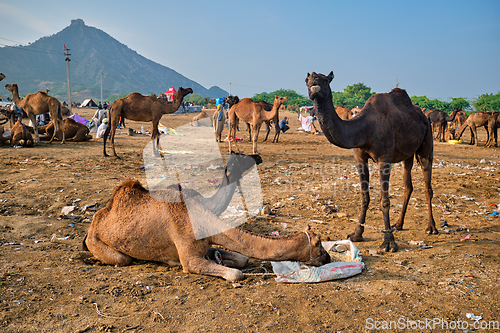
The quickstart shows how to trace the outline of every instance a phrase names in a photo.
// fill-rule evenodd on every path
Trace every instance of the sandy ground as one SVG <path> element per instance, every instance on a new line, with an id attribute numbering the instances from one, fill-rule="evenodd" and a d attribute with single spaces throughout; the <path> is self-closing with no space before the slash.
<path id="1" fill-rule="evenodd" d="M 160 263 L 139 261 L 128 267 L 116 267 L 99 264 L 89 252 L 81 251 L 81 242 L 96 209 L 104 207 L 109 201 L 113 188 L 126 178 L 144 179 L 142 151 L 149 141 L 148 135 L 127 136 L 124 130 L 117 130 L 117 152 L 123 159 L 103 158 L 101 139 L 80 143 L 42 143 L 34 148 L 15 149 L 4 145 L 0 150 L 0 331 L 5 332 L 360 332 L 390 328 L 416 331 L 479 331 L 499 325 L 499 262 L 500 227 L 498 217 L 484 217 L 497 210 L 500 199 L 500 150 L 484 148 L 486 133 L 480 128 L 480 147 L 436 143 L 433 174 L 434 200 L 434 216 L 441 234 L 428 236 L 424 231 L 428 219 L 420 168 L 415 166 L 412 174 L 414 189 L 403 230 L 394 233 L 401 250 L 395 253 L 380 252 L 383 234 L 377 231 L 383 224 L 378 204 L 379 188 L 376 166 L 370 163 L 372 191 L 364 242 L 356 243 L 367 267 L 361 274 L 348 279 L 314 284 L 290 284 L 276 283 L 273 276 L 251 275 L 236 285 L 217 278 L 183 273 L 180 267 L 171 267 Z M 258 141 L 264 164 L 259 165 L 264 205 L 272 209 L 272 215 L 252 219 L 241 227 L 262 234 L 278 231 L 282 236 L 297 231 L 309 225 L 326 240 L 344 239 L 355 227 L 359 209 L 358 179 L 351 151 L 334 147 L 321 135 L 313 135 L 297 131 L 299 124 L 295 114 L 283 113 L 290 117 L 291 131 L 281 135 L 279 144 Z M 391 182 L 391 220 L 395 220 L 401 208 L 403 189 L 401 164 L 395 164 Z M 161 122 L 173 128 L 188 122 L 194 115 L 165 115 Z M 251 260 L 251 272 L 270 271 L 269 264 Z M 61 218 L 61 208 L 70 205 L 78 206 L 72 217 Z M 151 124 L 126 121 L 129 128 L 151 130 Z M 244 142 L 239 145 L 244 153 L 251 153 L 251 144 Z M 89 118 L 95 110 L 77 110 L 80 115 Z M 226 155 L 228 143 L 220 143 L 221 152 Z M 408 241 L 423 241 L 426 246 L 410 245 Z M 237 135 L 247 140 L 247 132 L 241 130 Z M 475 321 L 467 317 L 467 312 L 478 316 Z M 85 212 L 79 208 L 96 204 Z M 468 144 L 468 132 L 463 139 Z"/>

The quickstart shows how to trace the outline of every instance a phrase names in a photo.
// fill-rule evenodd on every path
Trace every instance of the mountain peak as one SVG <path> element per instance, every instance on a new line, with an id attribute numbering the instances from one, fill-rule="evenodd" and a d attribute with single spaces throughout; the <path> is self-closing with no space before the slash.
<path id="1" fill-rule="evenodd" d="M 74 26 L 85 25 L 84 21 L 81 19 L 73 19 L 75 20 L 71 20 L 71 26 Z"/>

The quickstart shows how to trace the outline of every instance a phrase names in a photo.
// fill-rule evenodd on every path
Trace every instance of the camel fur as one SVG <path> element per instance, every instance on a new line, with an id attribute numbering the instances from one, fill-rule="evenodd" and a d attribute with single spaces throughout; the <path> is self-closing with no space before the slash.
<path id="1" fill-rule="evenodd" d="M 485 112 L 476 112 L 469 115 L 458 131 L 457 140 L 460 140 L 461 136 L 468 126 L 471 132 L 471 139 L 469 144 L 477 146 L 479 141 L 478 139 L 477 130 L 478 127 L 484 127 L 487 132 L 487 141 L 484 147 L 491 147 L 493 144 L 495 123 L 496 121 L 494 117 L 490 115 Z"/>
<path id="2" fill-rule="evenodd" d="M 406 91 L 398 88 L 393 89 L 390 93 L 376 94 L 370 97 L 357 116 L 347 121 L 342 120 L 335 111 L 333 104 L 330 83 L 333 79 L 333 71 L 326 75 L 313 73 L 307 75 L 306 82 L 310 98 L 314 103 L 317 117 L 324 134 L 331 143 L 342 148 L 353 149 L 361 184 L 361 211 L 355 231 L 348 236 L 353 241 L 362 241 L 366 215 L 370 199 L 369 192 L 369 175 L 368 160 L 371 159 L 378 164 L 381 188 L 380 199 L 380 204 L 384 222 L 385 232 L 384 241 L 381 247 L 386 251 L 397 251 L 398 247 L 394 239 L 389 217 L 390 202 L 388 193 L 391 170 L 391 163 L 403 162 L 404 166 L 403 180 L 405 188 L 403 205 L 399 219 L 393 227 L 400 231 L 403 227 L 404 219 L 410 197 L 413 190 L 411 172 L 415 156 L 422 168 L 423 172 L 428 211 L 428 220 L 426 232 L 434 234 L 438 233 L 432 213 L 432 200 L 433 194 L 431 182 L 433 155 L 433 141 L 430 123 L 418 106 L 413 105 Z"/>
<path id="3" fill-rule="evenodd" d="M 17 84 L 8 84 L 4 87 L 12 93 L 14 102 L 17 107 L 21 108 L 26 112 L 34 127 L 35 143 L 39 143 L 40 141 L 36 119 L 36 115 L 41 115 L 49 112 L 51 119 L 55 120 L 55 131 L 49 142 L 50 144 L 55 137 L 56 133 L 60 130 L 62 131 L 62 139 L 61 143 L 65 143 L 64 124 L 61 111 L 61 103 L 54 97 L 49 96 L 46 92 L 39 91 L 36 93 L 28 94 L 22 101 L 19 96 Z"/>
<path id="4" fill-rule="evenodd" d="M 117 126 L 121 117 L 135 121 L 152 122 L 153 128 L 151 138 L 153 141 L 153 149 L 157 153 L 160 137 L 158 127 L 161 117 L 165 114 L 171 114 L 178 110 L 185 96 L 193 92 L 192 88 L 186 88 L 179 87 L 175 96 L 173 103 L 167 103 L 158 98 L 154 95 L 145 96 L 135 92 L 123 98 L 118 99 L 114 101 L 109 110 L 109 122 L 103 138 L 103 152 L 104 156 L 109 156 L 106 152 L 106 142 L 109 135 L 114 157 L 118 157 L 115 150 L 114 141 Z"/>
<path id="5" fill-rule="evenodd" d="M 10 145 L 13 146 L 34 147 L 34 141 L 32 136 L 27 127 L 18 119 L 12 128 L 11 131 Z"/>
<path id="6" fill-rule="evenodd" d="M 223 184 L 212 199 L 205 199 L 195 191 L 173 186 L 155 193 L 155 198 L 162 197 L 161 201 L 154 200 L 149 192 L 136 180 L 127 180 L 115 188 L 109 204 L 95 214 L 90 227 L 83 241 L 83 248 L 90 251 L 97 259 L 106 264 L 121 266 L 130 265 L 134 259 L 157 261 L 172 265 L 181 264 L 184 272 L 222 277 L 230 282 L 243 279 L 243 273 L 237 268 L 243 268 L 247 263 L 249 257 L 265 260 L 296 260 L 319 266 L 330 261 L 330 257 L 321 245 L 320 238 L 308 228 L 302 232 L 280 238 L 260 236 L 238 228 L 233 228 L 218 234 L 196 240 L 190 218 L 194 214 L 210 225 L 219 225 L 225 223 L 217 217 L 227 208 L 235 188 L 235 184 L 244 170 L 249 169 L 250 163 L 226 174 L 231 165 L 238 164 L 240 155 L 236 155 L 236 160 L 228 161 Z M 216 250 L 221 254 L 224 266 L 215 263 L 208 259 L 214 259 Z M 214 249 L 211 245 L 219 245 L 225 249 Z M 223 203 L 213 205 L 208 202 Z M 251 158 L 259 159 L 258 155 Z M 181 201 L 176 200 L 180 195 Z"/>
<path id="7" fill-rule="evenodd" d="M 288 101 L 288 97 L 275 96 L 272 109 L 271 111 L 266 111 L 264 105 L 259 102 L 255 102 L 249 98 L 245 98 L 241 100 L 236 104 L 231 107 L 228 113 L 229 126 L 229 138 L 236 138 L 236 130 L 239 120 L 251 124 L 252 132 L 253 154 L 258 154 L 257 149 L 257 142 L 260 129 L 263 122 L 274 119 L 278 113 L 282 104 Z M 237 147 L 236 140 L 232 140 L 237 151 L 239 152 L 239 148 Z M 231 140 L 228 140 L 229 146 L 229 152 L 231 152 Z"/>
<path id="8" fill-rule="evenodd" d="M 64 129 L 65 127 L 64 133 L 66 139 L 71 139 L 75 142 L 81 142 L 93 139 L 92 138 L 92 135 L 89 134 L 90 130 L 84 125 L 70 118 L 64 118 Z M 52 137 L 54 133 L 54 123 L 52 119 L 48 124 L 43 126 L 39 128 L 39 134 L 45 134 L 50 137 Z M 56 136 L 57 140 L 61 140 L 61 133 L 57 131 Z"/>

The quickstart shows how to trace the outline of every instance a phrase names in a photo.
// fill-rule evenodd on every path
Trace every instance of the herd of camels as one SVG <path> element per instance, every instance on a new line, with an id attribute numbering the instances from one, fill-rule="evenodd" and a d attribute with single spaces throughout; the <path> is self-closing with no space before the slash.
<path id="1" fill-rule="evenodd" d="M 276 131 L 274 142 L 279 141 L 279 109 L 289 98 L 276 96 L 272 104 L 234 97 L 229 97 L 228 126 L 229 157 L 222 175 L 223 182 L 212 198 L 206 198 L 196 191 L 176 185 L 154 194 L 165 199 L 160 202 L 152 198 L 149 192 L 138 181 L 128 180 L 116 187 L 107 206 L 96 213 L 83 242 L 83 248 L 90 251 L 97 259 L 106 264 L 122 266 L 131 264 L 134 259 L 158 261 L 170 264 L 181 264 L 184 272 L 217 276 L 232 282 L 243 278 L 242 268 L 246 265 L 249 257 L 265 260 L 295 260 L 318 266 L 330 262 L 330 257 L 321 244 L 320 237 L 308 228 L 303 231 L 284 237 L 261 236 L 234 227 L 219 234 L 200 239 L 195 238 L 189 217 L 195 214 L 211 225 L 225 225 L 219 215 L 226 209 L 244 172 L 263 161 L 256 148 L 261 125 L 273 121 Z M 330 84 L 334 77 L 333 72 L 326 75 L 313 72 L 306 77 L 309 98 L 313 101 L 315 114 L 324 135 L 331 144 L 353 150 L 361 184 L 361 209 L 357 225 L 348 238 L 355 242 L 362 241 L 367 211 L 370 202 L 368 159 L 378 163 L 381 188 L 380 203 L 384 224 L 384 239 L 381 246 L 386 252 L 399 250 L 392 231 L 402 229 L 407 208 L 413 189 L 411 171 L 415 159 L 422 169 L 428 210 L 427 233 L 438 234 L 432 211 L 433 190 L 431 185 L 434 140 L 459 139 L 468 127 L 471 132 L 471 144 L 478 144 L 477 127 L 485 127 L 488 133 L 487 148 L 497 143 L 498 114 L 476 112 L 466 118 L 463 111 L 455 109 L 450 116 L 439 110 L 423 111 L 412 102 L 405 90 L 397 88 L 388 93 L 375 94 L 368 99 L 364 107 L 351 110 L 333 105 Z M 158 150 L 159 140 L 158 124 L 163 115 L 175 112 L 192 89 L 180 87 L 172 103 L 166 103 L 152 95 L 148 96 L 132 93 L 114 102 L 109 111 L 109 123 L 103 139 L 103 153 L 106 157 L 106 142 L 109 135 L 114 157 L 118 157 L 114 145 L 115 132 L 120 118 L 153 123 L 152 138 L 154 149 Z M 15 104 L 25 110 L 34 125 L 34 140 L 25 124 L 19 121 L 11 125 L 11 143 L 31 145 L 38 143 L 40 129 L 36 126 L 35 115 L 49 113 L 53 121 L 52 125 L 40 131 L 51 136 L 50 143 L 56 137 L 64 144 L 66 138 L 75 136 L 73 123 L 63 120 L 60 101 L 41 90 L 20 100 L 17 84 L 8 84 L 4 87 L 12 93 Z M 391 226 L 389 215 L 389 185 L 392 163 L 403 162 L 404 200 L 398 221 Z M 239 120 L 247 123 L 252 144 L 252 155 L 240 154 L 235 139 Z M 448 122 L 455 123 L 455 134 L 448 129 Z M 78 132 L 81 139 L 88 138 L 85 130 Z M 225 265 L 214 263 L 217 255 Z M 181 196 L 181 201 L 168 199 Z M 204 112 L 196 118 L 209 116 Z M 232 152 L 232 142 L 238 153 Z M 0 73 L 0 81 L 6 77 Z M 187 211 L 187 203 L 192 210 Z M 225 250 L 213 246 L 222 246 Z"/>

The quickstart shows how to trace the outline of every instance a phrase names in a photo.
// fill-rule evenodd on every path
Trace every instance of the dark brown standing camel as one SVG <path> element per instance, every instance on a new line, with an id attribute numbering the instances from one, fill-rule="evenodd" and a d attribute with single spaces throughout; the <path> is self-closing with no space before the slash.
<path id="1" fill-rule="evenodd" d="M 194 190 L 185 189 L 175 185 L 155 192 L 155 198 L 162 197 L 161 201 L 153 199 L 151 194 L 137 181 L 128 180 L 116 187 L 108 205 L 97 212 L 83 241 L 83 249 L 91 251 L 97 259 L 106 264 L 121 266 L 130 265 L 134 259 L 157 261 L 173 265 L 180 263 L 185 273 L 201 274 L 221 277 L 229 281 L 241 280 L 244 276 L 241 270 L 251 257 L 263 260 L 294 260 L 306 262 L 312 265 L 321 265 L 330 262 L 330 257 L 321 244 L 320 238 L 309 229 L 284 237 L 269 237 L 257 235 L 238 228 L 234 228 L 201 238 L 195 236 L 192 217 L 197 215 L 208 229 L 217 226 L 226 226 L 218 216 L 226 209 L 236 188 L 235 184 L 245 170 L 262 161 L 258 155 L 251 157 L 243 155 L 233 154 L 228 161 L 223 177 L 223 183 L 213 198 L 206 199 Z M 215 264 L 216 252 L 219 252 L 223 265 Z M 224 248 L 215 248 L 211 245 L 218 245 Z"/>
<path id="2" fill-rule="evenodd" d="M 33 124 L 35 139 L 35 143 L 39 143 L 40 139 L 38 133 L 38 126 L 36 120 L 36 115 L 41 115 L 46 113 L 50 114 L 51 119 L 55 121 L 55 131 L 49 142 L 50 144 L 52 142 L 56 134 L 60 130 L 62 130 L 62 143 L 65 143 L 64 124 L 61 111 L 61 103 L 54 97 L 49 96 L 46 92 L 39 91 L 36 93 L 28 94 L 24 99 L 20 99 L 17 84 L 8 84 L 4 87 L 12 93 L 14 102 L 16 106 L 24 110 Z"/>
<path id="3" fill-rule="evenodd" d="M 179 87 L 172 103 L 166 103 L 152 95 L 145 96 L 136 92 L 132 93 L 125 97 L 114 101 L 109 110 L 109 121 L 103 139 L 103 152 L 104 156 L 109 156 L 106 152 L 106 142 L 109 134 L 114 157 L 118 157 L 115 150 L 114 141 L 117 126 L 121 117 L 135 121 L 152 122 L 153 128 L 151 138 L 153 141 L 153 150 L 158 153 L 159 137 L 158 125 L 161 118 L 164 114 L 171 114 L 178 110 L 185 96 L 193 92 L 191 88 L 186 89 Z"/>
<path id="4" fill-rule="evenodd" d="M 477 130 L 478 127 L 484 127 L 487 132 L 487 141 L 484 147 L 491 147 L 493 143 L 494 139 L 495 118 L 487 113 L 485 112 L 476 112 L 469 115 L 469 116 L 459 129 L 456 137 L 459 141 L 461 137 L 466 128 L 469 127 L 471 131 L 471 139 L 469 144 L 477 146 L 479 141 L 478 139 Z"/>
<path id="5" fill-rule="evenodd" d="M 440 142 L 446 142 L 444 137 L 448 122 L 453 121 L 459 109 L 455 108 L 449 117 L 444 111 L 438 110 L 430 110 L 424 113 L 432 124 L 433 132 L 436 127 L 438 130 L 437 134 L 435 139 L 439 139 Z"/>
<path id="6" fill-rule="evenodd" d="M 427 118 L 418 107 L 413 105 L 406 91 L 398 88 L 393 89 L 390 93 L 384 93 L 371 96 L 357 116 L 348 121 L 341 120 L 337 114 L 333 105 L 330 84 L 334 77 L 332 71 L 327 76 L 313 72 L 307 76 L 306 81 L 310 98 L 314 103 L 318 120 L 327 139 L 333 144 L 342 148 L 353 149 L 361 184 L 361 211 L 358 224 L 353 233 L 348 236 L 353 241 L 362 241 L 366 214 L 370 200 L 369 193 L 369 176 L 368 159 L 378 162 L 381 191 L 381 208 L 383 215 L 385 230 L 385 235 L 382 247 L 385 251 L 397 251 L 398 247 L 394 239 L 390 223 L 389 215 L 390 203 L 388 192 L 391 169 L 391 164 L 403 161 L 404 165 L 403 179 L 405 188 L 403 205 L 399 219 L 393 227 L 400 231 L 403 227 L 404 219 L 410 197 L 413 190 L 411 172 L 415 156 L 423 171 L 424 180 L 428 211 L 427 233 L 438 233 L 432 213 L 432 200 L 433 194 L 431 182 L 433 155 L 433 142 L 431 126 Z"/>
<path id="7" fill-rule="evenodd" d="M 231 108 L 228 113 L 229 126 L 229 138 L 236 138 L 236 130 L 239 120 L 251 124 L 252 132 L 253 154 L 258 154 L 257 149 L 257 142 L 260 129 L 263 122 L 274 119 L 282 104 L 288 101 L 288 97 L 275 96 L 272 109 L 271 111 L 266 111 L 262 103 L 256 102 L 249 98 L 245 98 L 241 100 Z M 237 151 L 239 152 L 236 142 L 237 141 L 228 139 L 229 147 L 229 152 L 231 152 L 231 142 L 232 140 Z"/>

